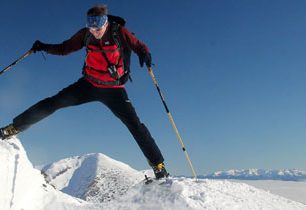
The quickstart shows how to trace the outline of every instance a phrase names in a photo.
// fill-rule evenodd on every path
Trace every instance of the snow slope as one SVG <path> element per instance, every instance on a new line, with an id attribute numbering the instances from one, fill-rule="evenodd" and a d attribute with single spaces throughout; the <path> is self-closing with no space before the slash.
<path id="1" fill-rule="evenodd" d="M 245 183 L 260 189 L 263 189 L 270 192 L 287 198 L 304 204 L 306 205 L 306 182 L 304 181 L 289 181 L 269 180 L 242 180 L 232 179 L 231 182 L 238 182 Z"/>
<path id="2" fill-rule="evenodd" d="M 184 210 L 216 209 L 221 210 L 254 210 L 258 209 L 265 210 L 281 209 L 288 210 L 306 210 L 306 206 L 301 204 L 253 187 L 243 183 L 234 183 L 227 181 L 202 179 L 197 181 L 187 178 L 170 178 L 166 184 L 160 185 L 157 181 L 147 186 L 139 179 L 143 179 L 143 173 L 135 170 L 124 164 L 100 154 L 91 154 L 62 160 L 45 168 L 46 178 L 51 184 L 47 184 L 39 170 L 35 169 L 29 161 L 19 139 L 13 138 L 8 141 L 0 141 L 0 210 L 16 209 L 33 210 L 73 210 L 77 209 L 122 210 L 165 210 L 169 209 Z M 89 202 L 72 197 L 67 193 L 88 200 Z M 51 186 L 52 185 L 67 192 L 63 193 Z M 104 196 L 108 193 L 109 197 Z"/>
<path id="3" fill-rule="evenodd" d="M 306 205 L 306 170 L 290 169 L 273 170 L 259 169 L 243 169 L 239 170 L 235 169 L 231 169 L 233 170 L 215 172 L 207 175 L 201 176 L 201 178 L 216 179 L 226 179 L 232 182 L 238 182 L 245 183 L 260 189 L 263 189 L 270 192 L 302 203 Z"/>
<path id="4" fill-rule="evenodd" d="M 39 170 L 34 169 L 32 165 L 29 161 L 23 148 L 19 140 L 14 138 L 6 142 L 0 141 L 0 208 L 2 210 L 38 210 L 42 209 L 44 210 L 65 209 L 70 210 L 81 209 L 99 209 L 94 205 L 75 198 L 56 190 L 51 186 L 46 183 Z"/>

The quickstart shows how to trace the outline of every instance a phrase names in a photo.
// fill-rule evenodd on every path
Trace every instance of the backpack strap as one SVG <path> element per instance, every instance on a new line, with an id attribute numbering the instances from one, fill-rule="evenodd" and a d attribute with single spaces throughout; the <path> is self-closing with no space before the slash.
<path id="1" fill-rule="evenodd" d="M 127 46 L 124 47 L 122 46 L 124 41 L 122 35 L 120 31 L 122 26 L 126 25 L 125 24 L 125 20 L 123 18 L 124 23 L 123 25 L 116 22 L 115 21 L 111 23 L 111 29 L 113 38 L 116 44 L 121 52 L 121 54 L 123 57 L 123 62 L 124 74 L 126 74 L 128 79 L 132 82 L 131 74 L 130 69 L 130 65 L 131 49 Z"/>

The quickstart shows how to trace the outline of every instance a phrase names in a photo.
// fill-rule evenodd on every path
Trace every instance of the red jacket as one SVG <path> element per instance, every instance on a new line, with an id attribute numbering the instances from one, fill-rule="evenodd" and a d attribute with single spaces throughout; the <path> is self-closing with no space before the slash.
<path id="1" fill-rule="evenodd" d="M 120 76 L 123 74 L 122 59 L 123 55 L 120 51 L 116 50 L 117 46 L 112 38 L 112 33 L 110 29 L 110 23 L 103 37 L 99 40 L 95 39 L 92 35 L 87 46 L 89 50 L 85 58 L 85 62 L 84 73 L 98 80 L 107 82 L 116 80 L 112 78 L 108 72 L 108 63 L 102 54 L 102 52 L 94 51 L 95 50 L 105 50 L 108 52 L 105 52 L 107 58 L 111 64 L 117 65 L 117 70 Z M 47 53 L 57 55 L 66 55 L 72 52 L 77 51 L 85 47 L 86 36 L 90 33 L 88 28 L 83 28 L 76 33 L 69 39 L 60 44 L 47 44 Z M 149 53 L 149 49 L 144 43 L 139 40 L 130 32 L 124 27 L 119 26 L 119 29 L 121 33 L 122 37 L 121 47 L 130 49 L 139 55 L 143 53 Z M 98 84 L 91 80 L 87 79 L 90 83 L 97 87 L 102 88 L 120 88 L 125 86 L 123 85 L 118 86 L 108 85 L 104 85 Z"/>

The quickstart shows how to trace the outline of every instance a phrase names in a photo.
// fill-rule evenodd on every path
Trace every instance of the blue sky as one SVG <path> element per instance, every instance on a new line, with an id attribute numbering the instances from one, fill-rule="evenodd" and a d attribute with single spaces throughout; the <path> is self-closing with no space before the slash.
<path id="1" fill-rule="evenodd" d="M 67 39 L 85 25 L 85 15 L 88 8 L 97 3 L 107 3 L 110 14 L 122 16 L 127 20 L 127 28 L 132 31 L 150 47 L 155 65 L 154 71 L 198 175 L 219 170 L 250 168 L 278 169 L 285 168 L 294 168 L 305 169 L 306 149 L 306 12 L 306 0 L 226 0 L 156 1 L 124 0 L 112 1 L 70 1 L 66 0 L 38 1 L 11 1 L 5 0 L 0 3 L 1 20 L 0 62 L 2 70 L 30 48 L 36 39 L 49 43 L 59 43 Z M 35 164 L 43 164 L 71 156 L 96 152 L 100 152 L 122 161 L 137 169 L 148 168 L 146 161 L 126 128 L 105 107 L 98 103 L 92 103 L 61 110 L 19 135 L 30 159 Z M 30 56 L 0 77 L 0 124 L 5 125 L 31 105 L 46 97 L 51 96 L 75 81 L 80 77 L 85 52 L 83 50 L 64 57 L 46 55 L 46 61 L 40 53 Z M 134 54 L 132 67 L 134 83 L 127 83 L 127 90 L 140 118 L 147 126 L 156 140 L 165 157 L 168 170 L 175 175 L 183 174 L 192 175 L 190 170 L 147 70 L 139 68 L 138 59 Z"/>

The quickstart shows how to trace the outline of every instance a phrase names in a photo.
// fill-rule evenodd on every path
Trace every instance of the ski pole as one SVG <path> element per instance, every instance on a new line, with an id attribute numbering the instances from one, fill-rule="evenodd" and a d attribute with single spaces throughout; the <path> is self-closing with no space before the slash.
<path id="1" fill-rule="evenodd" d="M 11 64 L 5 68 L 1 71 L 0 70 L 0 75 L 9 70 L 18 63 L 25 58 L 30 55 L 33 51 L 31 48 L 30 50 L 29 50 L 19 58 Z"/>
<path id="2" fill-rule="evenodd" d="M 167 114 L 175 132 L 177 137 L 180 144 L 191 169 L 193 174 L 194 178 L 197 179 L 197 176 L 190 158 L 187 152 L 186 147 L 185 147 L 182 139 L 179 132 L 177 127 L 169 110 L 167 105 L 165 101 L 165 99 L 160 89 L 155 76 L 153 72 L 153 71 L 152 67 L 147 67 L 154 84 L 155 85 L 161 99 Z"/>

